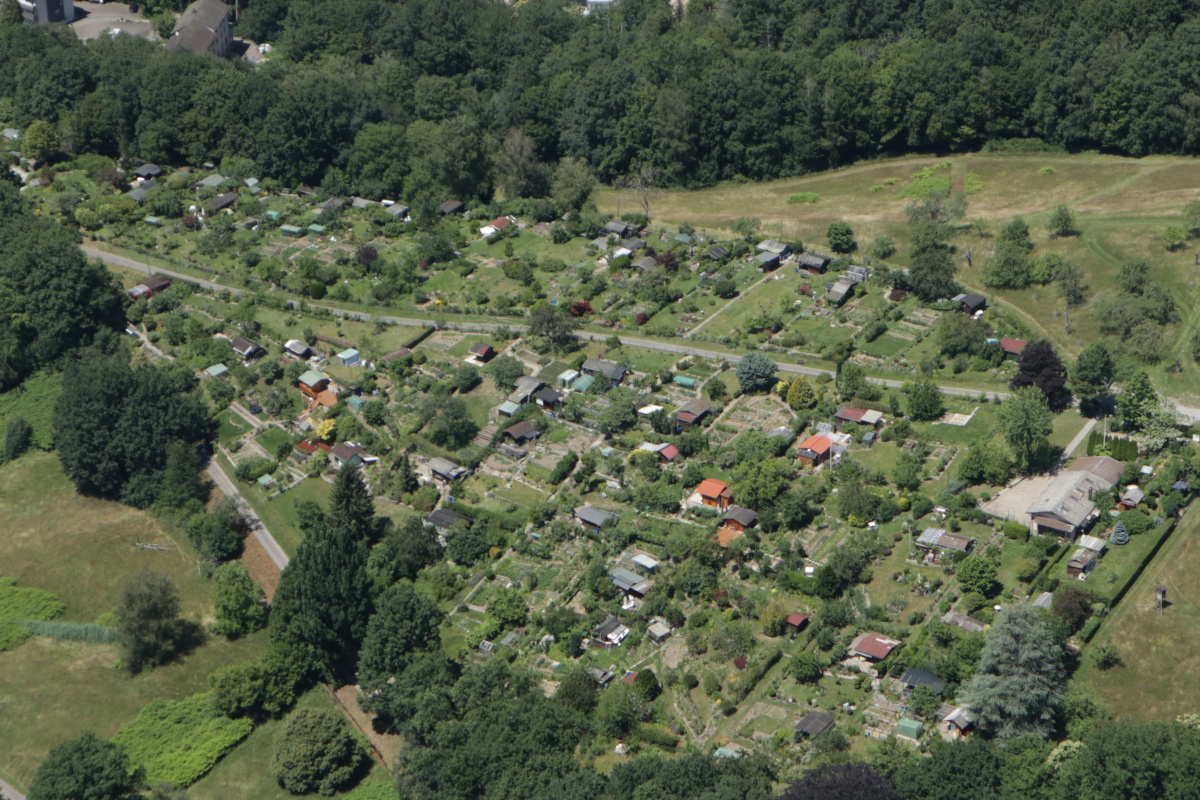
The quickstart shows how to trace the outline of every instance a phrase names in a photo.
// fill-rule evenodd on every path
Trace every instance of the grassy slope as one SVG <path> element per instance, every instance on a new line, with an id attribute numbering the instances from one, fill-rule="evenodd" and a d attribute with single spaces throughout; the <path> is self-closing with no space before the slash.
<path id="1" fill-rule="evenodd" d="M 90 622 L 113 608 L 125 579 L 145 567 L 169 574 L 179 587 L 185 617 L 211 621 L 209 589 L 196 573 L 194 556 L 182 542 L 173 552 L 134 548 L 134 541 L 172 543 L 150 515 L 119 504 L 77 496 L 53 454 L 35 453 L 0 468 L 0 572 L 24 585 L 55 592 L 67 603 L 63 620 Z M 265 639 L 264 633 L 233 643 L 214 638 L 180 662 L 132 678 L 113 668 L 118 656 L 115 647 L 36 639 L 0 656 L 0 757 L 0 774 L 16 786 L 27 789 L 39 762 L 54 745 L 87 729 L 109 737 L 153 697 L 178 699 L 207 689 L 207 675 L 221 665 L 256 659 Z"/>
<path id="2" fill-rule="evenodd" d="M 1200 373 L 1190 360 L 1190 337 L 1200 326 L 1194 244 L 1169 254 L 1159 239 L 1166 226 L 1182 224 L 1182 204 L 1195 197 L 1200 180 L 1200 160 L 1174 157 L 1122 158 L 1092 154 L 969 154 L 948 159 L 919 157 L 863 163 L 831 172 L 761 184 L 728 185 L 694 192 L 660 192 L 651 205 L 655 219 L 713 229 L 727 228 L 736 217 L 757 216 L 763 221 L 762 235 L 795 238 L 825 250 L 825 229 L 832 220 L 849 221 L 863 250 L 878 235 L 890 236 L 901 246 L 894 262 L 906 265 L 907 226 L 904 210 L 910 200 L 900 195 L 916 169 L 949 161 L 956 187 L 972 172 L 982 180 L 983 188 L 969 195 L 968 219 L 986 219 L 993 233 L 1011 217 L 1022 214 L 1030 225 L 1036 246 L 1034 256 L 1054 250 L 1078 265 L 1086 272 L 1093 302 L 1072 315 L 1073 331 L 1067 332 L 1061 316 L 1062 305 L 1052 286 L 991 293 L 996 301 L 1016 310 L 1035 335 L 1050 337 L 1067 354 L 1074 354 L 1099 336 L 1099 318 L 1091 309 L 1112 291 L 1117 267 L 1125 261 L 1144 257 L 1152 262 L 1154 279 L 1174 292 L 1185 320 L 1167 331 L 1172 355 L 1151 371 L 1157 385 L 1183 400 L 1200 400 Z M 1043 226 L 1050 210 L 1064 202 L 1076 212 L 1080 236 L 1051 241 Z M 959 280 L 974 288 L 982 288 L 980 255 L 991 242 L 965 230 L 955 239 L 960 251 L 973 247 L 975 269 L 962 269 Z M 808 190 L 821 195 L 818 203 L 788 205 L 787 195 Z M 598 196 L 600 208 L 614 213 L 620 193 L 609 189 Z M 1169 369 L 1177 355 L 1184 364 L 1182 374 Z M 1041 174 L 1044 167 L 1054 168 L 1052 174 Z"/>

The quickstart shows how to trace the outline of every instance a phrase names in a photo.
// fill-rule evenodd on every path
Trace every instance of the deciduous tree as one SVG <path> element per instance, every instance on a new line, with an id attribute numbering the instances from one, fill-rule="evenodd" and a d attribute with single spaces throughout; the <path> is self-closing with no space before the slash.
<path id="1" fill-rule="evenodd" d="M 36 120 L 26 128 L 21 140 L 22 155 L 27 159 L 40 163 L 48 159 L 59 149 L 59 137 L 55 126 L 42 120 Z M 3 0 L 7 4 L 8 0 Z"/>
<path id="2" fill-rule="evenodd" d="M 400 580 L 380 597 L 377 610 L 368 625 L 359 662 L 359 683 L 369 691 L 380 689 L 390 679 L 402 673 L 419 653 L 439 649 L 441 645 L 439 629 L 444 614 L 432 600 L 415 590 L 411 581 Z"/>
<path id="3" fill-rule="evenodd" d="M 1032 385 L 1014 391 L 999 409 L 1000 424 L 1004 437 L 1012 451 L 1018 469 L 1026 473 L 1042 464 L 1048 457 L 1050 450 L 1049 435 L 1052 429 L 1052 414 L 1042 391 Z"/>
<path id="4" fill-rule="evenodd" d="M 79 737 L 62 742 L 54 747 L 39 766 L 28 796 L 32 800 L 138 800 L 145 785 L 145 770 L 140 767 L 133 767 L 125 751 L 120 745 L 98 738 L 90 731 Z M 4 4 L 16 5 L 16 0 L 4 0 Z"/>
<path id="5" fill-rule="evenodd" d="M 533 309 L 529 318 L 529 334 L 532 338 L 540 339 L 545 348 L 553 353 L 563 353 L 573 348 L 578 339 L 575 333 L 578 323 L 577 319 L 564 309 L 543 302 Z"/>
<path id="6" fill-rule="evenodd" d="M 128 578 L 114 613 L 120 618 L 115 630 L 124 668 L 135 675 L 147 668 L 170 662 L 196 642 L 198 625 L 179 618 L 180 603 L 176 587 L 165 574 L 144 570 Z"/>
<path id="7" fill-rule="evenodd" d="M 316 792 L 329 796 L 350 785 L 355 779 L 367 756 L 362 747 L 351 734 L 344 719 L 333 711 L 301 709 L 288 718 L 276 739 L 271 770 L 278 783 L 293 794 L 306 794 Z"/>
<path id="8" fill-rule="evenodd" d="M 1051 213 L 1047 221 L 1047 230 L 1052 237 L 1063 237 L 1073 235 L 1076 231 L 1075 226 L 1076 222 L 1074 213 L 1065 205 L 1058 205 Z"/>
<path id="9" fill-rule="evenodd" d="M 850 253 L 857 249 L 857 243 L 854 239 L 854 233 L 848 223 L 841 221 L 836 221 L 829 224 L 826 233 L 827 239 L 830 247 L 835 253 L 844 254 Z"/>
<path id="10" fill-rule="evenodd" d="M 234 638 L 249 634 L 263 627 L 267 619 L 267 609 L 262 588 L 249 574 L 245 566 L 240 563 L 226 563 L 217 568 L 213 575 L 213 590 L 214 612 L 218 622 L 212 626 L 212 632 Z"/>
<path id="11" fill-rule="evenodd" d="M 927 378 L 914 385 L 908 395 L 908 413 L 914 419 L 920 421 L 928 421 L 935 420 L 941 417 L 945 408 L 944 399 L 938 386 L 932 379 Z"/>
<path id="12" fill-rule="evenodd" d="M 1032 386 L 1038 388 L 1044 395 L 1051 410 L 1059 410 L 1064 407 L 1068 397 L 1066 390 L 1067 370 L 1049 340 L 1040 340 L 1029 343 L 1021 353 L 1018 363 L 1018 370 L 1010 382 L 1010 388 L 1015 389 Z"/>

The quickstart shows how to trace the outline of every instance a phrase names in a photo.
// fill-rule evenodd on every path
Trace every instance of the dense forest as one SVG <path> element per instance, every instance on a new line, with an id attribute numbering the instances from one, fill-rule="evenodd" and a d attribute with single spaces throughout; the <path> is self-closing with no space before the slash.
<path id="1" fill-rule="evenodd" d="M 586 16 L 563 0 L 534 0 L 512 5 L 486 0 L 294 0 L 249 0 L 234 29 L 239 35 L 276 46 L 264 67 L 164 50 L 161 45 L 127 36 L 81 43 L 68 28 L 17 26 L 0 31 L 0 117 L 24 126 L 38 119 L 59 125 L 64 149 L 178 164 L 236 159 L 241 168 L 291 184 L 306 182 L 372 197 L 489 199 L 499 185 L 509 197 L 548 195 L 549 166 L 563 158 L 582 159 L 606 182 L 650 176 L 660 185 L 691 186 L 792 175 L 883 154 L 1023 146 L 1038 138 L 1050 146 L 1124 153 L 1195 153 L 1200 142 L 1200 102 L 1197 4 L 1188 0 L 1094 0 L 982 2 L 978 0 L 692 0 L 682 15 L 665 0 L 622 0 L 615 9 Z M 147 3 L 153 13 L 183 0 Z"/>

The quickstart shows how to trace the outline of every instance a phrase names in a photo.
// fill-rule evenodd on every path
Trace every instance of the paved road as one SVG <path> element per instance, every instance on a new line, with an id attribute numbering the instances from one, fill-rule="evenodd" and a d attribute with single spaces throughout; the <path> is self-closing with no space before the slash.
<path id="1" fill-rule="evenodd" d="M 254 512 L 247 502 L 244 507 L 254 535 L 263 546 L 269 556 L 281 571 L 287 567 L 290 559 Z M 209 464 L 208 472 L 224 494 L 229 497 L 241 497 L 241 493 L 236 484 L 224 471 L 214 458 Z"/>
<path id="2" fill-rule="evenodd" d="M 4 800 L 26 800 L 25 795 L 18 792 L 10 785 L 4 781 L 0 779 L 0 797 Z"/>
<path id="3" fill-rule="evenodd" d="M 1064 452 L 1064 457 L 1069 458 L 1075 451 L 1087 438 L 1097 424 L 1097 420 L 1091 418 L 1087 423 L 1068 445 Z"/>
<path id="4" fill-rule="evenodd" d="M 340 317 L 356 319 L 375 319 L 394 324 L 409 326 L 427 326 L 432 325 L 471 332 L 489 332 L 503 328 L 515 332 L 525 332 L 527 325 L 425 319 L 376 315 L 321 305 Z M 241 294 L 243 290 L 146 264 L 127 257 L 86 246 L 82 248 L 87 255 L 122 267 L 150 274 L 160 274 L 191 282 L 211 291 L 227 290 L 236 295 Z M 737 364 L 740 360 L 740 356 L 688 346 L 623 336 L 619 339 L 623 345 L 684 355 L 690 355 Z M 991 399 L 1007 399 L 1009 393 L 948 386 L 941 386 L 944 395 L 973 398 L 985 394 Z M 782 363 L 778 365 L 780 372 L 810 376 L 833 375 L 833 371 L 792 364 Z M 867 378 L 870 382 L 889 388 L 900 388 L 905 381 L 887 379 Z M 606 341 L 612 334 L 580 331 L 578 336 L 593 341 Z M 293 308 L 300 306 L 298 301 L 288 301 Z M 1195 411 L 1200 418 L 1200 410 Z"/>

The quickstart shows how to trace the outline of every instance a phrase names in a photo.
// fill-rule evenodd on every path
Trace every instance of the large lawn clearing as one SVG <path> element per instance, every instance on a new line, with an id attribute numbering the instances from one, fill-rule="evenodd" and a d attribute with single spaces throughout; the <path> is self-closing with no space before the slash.
<path id="1" fill-rule="evenodd" d="M 33 453 L 0 468 L 0 519 L 0 574 L 17 579 L 18 584 L 56 593 L 67 606 L 60 620 L 92 622 L 100 615 L 113 610 L 126 578 L 145 568 L 168 574 L 179 588 L 184 617 L 210 623 L 212 616 L 209 585 L 197 574 L 195 555 L 185 542 L 172 540 L 149 514 L 119 504 L 77 495 L 52 453 Z M 19 788 L 28 789 L 37 766 L 53 746 L 88 729 L 107 737 L 135 716 L 144 704 L 154 698 L 178 699 L 207 690 L 207 675 L 222 665 L 255 660 L 265 642 L 265 632 L 232 643 L 216 636 L 179 662 L 132 677 L 114 667 L 119 657 L 115 646 L 53 641 L 39 637 L 0 655 L 0 722 L 0 774 Z M 134 546 L 138 542 L 173 546 L 173 550 L 151 550 Z"/>

